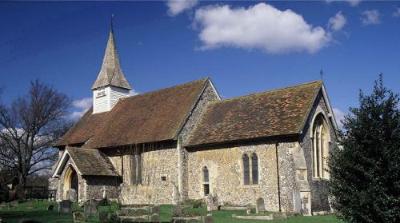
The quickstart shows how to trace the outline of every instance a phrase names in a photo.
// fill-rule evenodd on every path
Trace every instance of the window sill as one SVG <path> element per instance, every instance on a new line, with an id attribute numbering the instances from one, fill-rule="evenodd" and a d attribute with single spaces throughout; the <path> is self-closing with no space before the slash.
<path id="1" fill-rule="evenodd" d="M 252 184 L 246 185 L 242 184 L 242 187 L 247 188 L 251 188 L 260 187 L 260 184 Z"/>
<path id="2" fill-rule="evenodd" d="M 329 178 L 314 177 L 313 177 L 312 180 L 315 181 L 329 181 Z"/>

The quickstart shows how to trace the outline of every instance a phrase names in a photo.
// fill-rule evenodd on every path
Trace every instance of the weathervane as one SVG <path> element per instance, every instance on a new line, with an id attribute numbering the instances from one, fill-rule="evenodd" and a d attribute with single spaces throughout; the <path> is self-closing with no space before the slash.
<path id="1" fill-rule="evenodd" d="M 112 13 L 110 22 L 111 32 L 113 32 L 113 27 L 114 13 L 113 15 Z"/>
<path id="2" fill-rule="evenodd" d="M 323 77 L 324 73 L 322 68 L 320 71 L 320 80 L 323 80 Z"/>

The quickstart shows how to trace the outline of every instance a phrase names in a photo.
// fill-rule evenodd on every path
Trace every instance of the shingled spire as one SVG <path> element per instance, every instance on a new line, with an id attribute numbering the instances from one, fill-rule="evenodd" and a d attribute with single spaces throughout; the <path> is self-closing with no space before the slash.
<path id="1" fill-rule="evenodd" d="M 130 90 L 132 89 L 130 85 L 126 79 L 121 69 L 120 65 L 119 58 L 115 42 L 112 20 L 111 21 L 111 26 L 109 36 L 101 69 L 96 80 L 92 86 L 92 90 L 108 86 L 112 86 Z"/>
<path id="2" fill-rule="evenodd" d="M 130 94 L 131 87 L 124 75 L 121 69 L 119 61 L 118 53 L 116 47 L 114 36 L 112 20 L 111 21 L 111 26 L 108 40 L 102 65 L 99 73 L 95 82 L 92 87 L 93 99 L 93 113 L 97 113 L 110 111 L 119 100 L 124 97 L 128 97 Z"/>

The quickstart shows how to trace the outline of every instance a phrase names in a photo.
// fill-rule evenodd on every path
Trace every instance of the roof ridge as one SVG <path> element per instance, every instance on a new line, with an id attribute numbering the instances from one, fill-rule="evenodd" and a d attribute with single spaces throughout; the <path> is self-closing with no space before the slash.
<path id="1" fill-rule="evenodd" d="M 265 91 L 260 92 L 256 92 L 244 95 L 238 96 L 237 96 L 230 98 L 224 99 L 220 101 L 214 101 L 210 103 L 210 105 L 224 102 L 236 100 L 241 100 L 239 99 L 250 97 L 264 94 L 271 93 L 275 92 L 289 89 L 294 88 L 300 87 L 316 83 L 320 83 L 322 87 L 323 82 L 320 80 L 315 80 L 317 81 L 312 81 L 300 84 L 294 85 L 289 86 L 281 88 L 277 88 Z"/>
<path id="2" fill-rule="evenodd" d="M 140 94 L 130 96 L 122 98 L 123 100 L 130 99 L 136 97 L 143 96 L 151 94 L 158 93 L 161 91 L 162 91 L 175 88 L 195 83 L 196 82 L 205 81 L 209 79 L 208 77 L 200 79 L 184 83 L 175 85 L 168 87 L 163 88 L 152 91 L 147 92 Z"/>

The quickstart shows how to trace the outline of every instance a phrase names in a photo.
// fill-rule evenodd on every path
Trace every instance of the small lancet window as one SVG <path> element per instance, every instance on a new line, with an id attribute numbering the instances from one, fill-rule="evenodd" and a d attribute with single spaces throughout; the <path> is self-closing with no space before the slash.
<path id="1" fill-rule="evenodd" d="M 243 179 L 244 185 L 249 185 L 250 181 L 250 177 L 249 162 L 249 158 L 247 154 L 244 154 L 242 158 L 243 162 Z"/>
<path id="2" fill-rule="evenodd" d="M 209 195 L 210 191 L 209 178 L 209 172 L 207 167 L 205 165 L 203 168 L 203 182 L 204 196 L 205 196 Z"/>
<path id="3" fill-rule="evenodd" d="M 252 171 L 252 184 L 258 184 L 258 158 L 256 153 L 253 153 L 251 157 Z"/>

